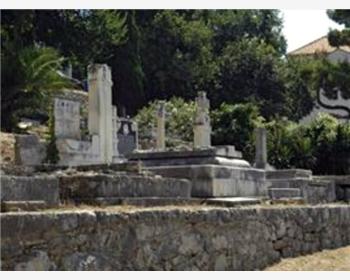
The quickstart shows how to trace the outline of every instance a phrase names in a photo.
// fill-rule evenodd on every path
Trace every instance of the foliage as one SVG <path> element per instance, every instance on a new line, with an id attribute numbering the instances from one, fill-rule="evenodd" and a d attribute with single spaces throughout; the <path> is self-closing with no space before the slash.
<path id="1" fill-rule="evenodd" d="M 346 123 L 342 124 L 332 117 L 327 114 L 321 114 L 308 125 L 298 125 L 292 122 L 284 120 L 270 122 L 265 125 L 268 130 L 267 144 L 268 142 L 268 157 L 269 163 L 279 169 L 288 168 L 300 168 L 311 169 L 316 174 L 345 174 L 350 172 L 349 160 L 350 156 L 350 124 Z"/>
<path id="2" fill-rule="evenodd" d="M 146 95 L 148 100 L 159 99 L 169 99 L 176 91 L 176 95 L 183 98 L 192 98 L 196 95 L 197 89 L 203 88 L 206 83 L 212 80 L 215 73 L 215 64 L 212 57 L 211 46 L 212 32 L 200 18 L 189 19 L 181 12 L 168 10 L 154 12 L 150 11 L 153 15 L 148 23 L 141 26 L 143 30 L 141 47 L 142 61 L 147 81 L 146 87 Z M 143 15 L 146 16 L 148 12 L 143 11 Z"/>
<path id="3" fill-rule="evenodd" d="M 328 34 L 328 39 L 331 45 L 334 46 L 339 46 L 346 45 L 350 46 L 350 10 L 327 10 L 327 14 L 331 19 L 339 24 L 344 24 L 345 28 L 341 31 L 337 30 L 331 30 Z"/>
<path id="4" fill-rule="evenodd" d="M 125 11 L 126 25 L 128 32 L 128 41 L 117 48 L 115 58 L 109 61 L 112 66 L 112 74 L 114 82 L 117 86 L 113 88 L 113 94 L 114 100 L 118 101 L 119 105 L 123 104 L 120 111 L 124 115 L 125 107 L 129 113 L 134 114 L 145 102 L 145 96 L 144 89 L 145 77 L 141 61 L 140 48 L 141 39 L 140 30 L 135 19 L 135 11 Z"/>
<path id="5" fill-rule="evenodd" d="M 264 117 L 269 117 L 284 111 L 284 107 L 283 84 L 278 71 L 279 58 L 272 46 L 260 42 L 256 39 L 242 39 L 236 43 L 232 43 L 225 48 L 222 55 L 219 60 L 220 70 L 219 89 L 214 97 L 214 103 L 227 102 L 232 103 L 252 101 L 256 102 L 259 106 L 261 112 Z"/>
<path id="6" fill-rule="evenodd" d="M 2 66 L 1 77 L 2 83 L 1 122 L 3 130 L 11 131 L 16 127 L 19 116 L 20 117 L 28 111 L 32 113 L 37 111 L 41 108 L 45 108 L 48 100 L 48 94 L 54 91 L 70 86 L 70 83 L 57 72 L 60 67 L 63 60 L 54 49 L 50 48 L 36 46 L 26 47 L 17 51 L 13 47 L 10 43 L 2 53 Z"/>
<path id="7" fill-rule="evenodd" d="M 193 135 L 193 119 L 196 107 L 194 101 L 186 102 L 181 98 L 174 97 L 165 103 L 166 117 L 166 122 L 165 126 L 166 132 L 166 147 L 172 147 L 179 146 L 192 147 Z M 151 102 L 146 106 L 141 109 L 135 117 L 135 120 L 138 122 L 140 143 L 143 148 L 155 148 L 155 137 L 157 122 L 156 111 L 157 113 L 158 100 Z"/>
<path id="8" fill-rule="evenodd" d="M 253 134 L 254 128 L 259 126 L 263 122 L 263 118 L 259 114 L 258 107 L 251 103 L 234 105 L 223 103 L 220 107 L 211 113 L 212 121 L 212 141 L 213 145 L 234 145 L 237 150 L 242 151 L 245 159 L 252 161 L 254 157 L 254 143 Z"/>
<path id="9" fill-rule="evenodd" d="M 49 108 L 49 114 L 48 129 L 49 127 L 47 142 L 46 157 L 45 162 L 52 164 L 54 164 L 58 163 L 60 159 L 59 156 L 59 152 L 56 145 L 55 129 L 55 125 L 54 108 L 53 103 Z"/>
<path id="10" fill-rule="evenodd" d="M 264 115 L 272 115 L 271 105 L 283 112 L 282 100 L 282 87 L 277 65 L 286 47 L 286 43 L 281 33 L 281 19 L 278 10 L 261 11 L 257 10 L 224 10 L 210 11 L 204 10 L 168 11 L 139 11 L 136 16 L 139 27 L 142 32 L 141 49 L 142 66 L 145 74 L 145 92 L 147 100 L 162 99 L 169 99 L 175 93 L 186 100 L 194 98 L 198 90 L 206 90 L 214 108 L 219 107 L 222 102 L 233 103 L 249 100 L 259 100 L 259 106 Z"/>

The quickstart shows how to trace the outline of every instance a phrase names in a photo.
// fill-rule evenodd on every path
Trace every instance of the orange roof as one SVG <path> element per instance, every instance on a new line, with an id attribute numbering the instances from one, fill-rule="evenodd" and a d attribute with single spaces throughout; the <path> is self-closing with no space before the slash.
<path id="1" fill-rule="evenodd" d="M 330 45 L 328 41 L 327 36 L 324 36 L 307 44 L 293 51 L 288 53 L 288 55 L 309 55 L 317 53 L 331 53 L 336 50 L 338 49 L 342 50 L 346 52 L 350 52 L 350 46 L 346 46 L 334 47 Z"/>

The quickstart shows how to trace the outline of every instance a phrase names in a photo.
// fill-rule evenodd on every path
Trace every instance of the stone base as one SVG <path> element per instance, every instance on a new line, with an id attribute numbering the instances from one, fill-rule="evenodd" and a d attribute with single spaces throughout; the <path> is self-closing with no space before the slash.
<path id="1" fill-rule="evenodd" d="M 335 187 L 334 183 L 330 180 L 321 180 L 313 178 L 311 170 L 295 169 L 285 169 L 287 170 L 266 171 L 266 179 L 270 188 L 279 189 L 296 189 L 300 190 L 302 198 L 308 203 L 314 204 L 321 203 L 328 203 L 336 201 Z"/>
<path id="2" fill-rule="evenodd" d="M 108 175 L 104 174 L 98 175 L 80 174 L 82 175 L 74 175 L 62 176 L 59 178 L 60 184 L 60 196 L 63 201 L 68 201 L 72 200 L 77 202 L 93 200 L 97 198 L 110 198 L 117 197 L 121 198 L 132 197 L 156 197 L 179 198 L 190 198 L 191 190 L 190 181 L 183 179 L 176 179 L 137 175 L 118 174 Z"/>
<path id="3" fill-rule="evenodd" d="M 136 152 L 128 156 L 131 162 L 141 162 L 146 169 L 165 177 L 180 178 L 185 178 L 191 180 L 192 184 L 191 197 L 259 197 L 267 195 L 267 189 L 265 185 L 265 171 L 257 169 L 251 167 L 249 163 L 243 159 L 241 152 L 235 150 L 235 146 L 215 146 L 200 149 L 196 149 L 189 151 L 164 151 L 160 152 L 152 151 Z"/>
<path id="4" fill-rule="evenodd" d="M 191 196 L 196 197 L 256 197 L 267 196 L 267 188 L 265 182 L 265 172 L 266 171 L 252 168 L 241 168 L 232 166 L 210 165 L 177 165 L 173 166 L 157 166 L 147 167 L 148 170 L 165 177 L 180 178 L 185 178 L 191 180 L 192 184 L 192 189 Z"/>
<path id="5" fill-rule="evenodd" d="M 10 202 L 23 201 L 29 202 L 32 201 L 44 201 L 48 207 L 55 207 L 59 205 L 59 188 L 58 179 L 54 176 L 15 176 L 1 175 L 1 184 L 0 188 L 1 198 L 1 202 L 5 202 L 12 201 Z"/>

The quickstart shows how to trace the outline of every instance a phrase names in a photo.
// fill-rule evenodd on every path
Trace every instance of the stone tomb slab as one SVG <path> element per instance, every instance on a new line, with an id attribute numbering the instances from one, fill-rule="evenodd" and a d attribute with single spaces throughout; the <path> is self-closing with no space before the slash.
<path id="1" fill-rule="evenodd" d="M 142 152 L 138 151 L 129 155 L 128 158 L 131 161 L 137 161 L 141 160 L 144 166 L 161 166 L 184 165 L 201 165 L 205 164 L 224 165 L 240 167 L 250 167 L 250 165 L 247 161 L 243 160 L 241 152 L 235 150 L 235 146 L 218 146 L 209 148 L 201 149 L 196 149 L 188 151 L 159 151 L 161 152 L 153 151 L 146 151 Z"/>
<path id="2" fill-rule="evenodd" d="M 232 166 L 212 165 L 209 164 L 205 165 L 184 165 L 162 166 L 158 166 L 146 167 L 150 171 L 165 177 L 178 178 L 185 178 L 191 180 L 192 184 L 192 190 L 191 195 L 194 197 L 263 197 L 267 196 L 267 187 L 265 183 L 265 172 L 266 171 L 252 168 L 241 168 Z"/>

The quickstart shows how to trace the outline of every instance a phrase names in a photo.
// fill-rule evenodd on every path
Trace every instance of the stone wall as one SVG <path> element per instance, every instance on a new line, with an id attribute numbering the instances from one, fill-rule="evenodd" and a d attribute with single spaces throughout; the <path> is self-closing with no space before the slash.
<path id="1" fill-rule="evenodd" d="M 54 176 L 12 176 L 2 175 L 0 179 L 0 188 L 1 202 L 8 201 L 43 201 L 49 207 L 55 207 L 59 205 L 59 180 Z"/>
<path id="2" fill-rule="evenodd" d="M 177 208 L 173 207 L 143 210 L 125 210 L 121 212 L 102 210 L 69 211 L 53 212 L 9 213 L 1 214 L 1 261 L 1 270 L 258 270 L 278 261 L 283 257 L 290 257 L 343 246 L 350 245 L 350 205 L 339 205 L 337 206 L 246 208 Z"/>

